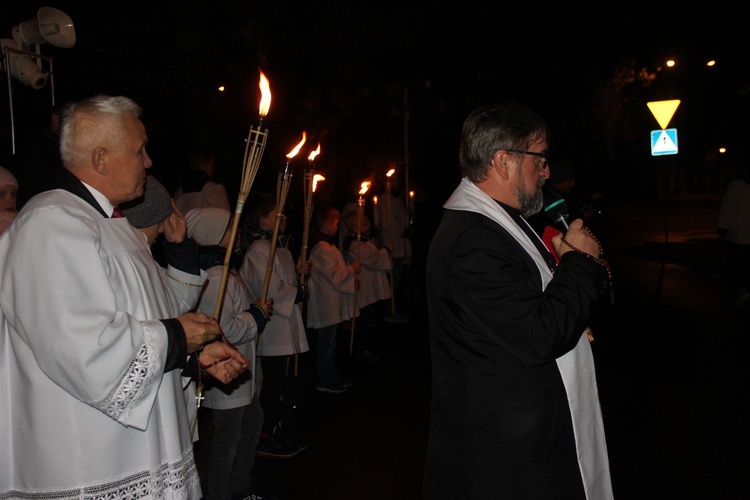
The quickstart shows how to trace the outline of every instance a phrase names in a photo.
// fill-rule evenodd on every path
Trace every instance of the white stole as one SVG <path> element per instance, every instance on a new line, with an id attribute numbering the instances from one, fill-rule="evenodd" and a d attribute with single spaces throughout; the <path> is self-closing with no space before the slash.
<path id="1" fill-rule="evenodd" d="M 593 356 L 587 336 L 583 332 L 575 348 L 556 360 L 566 391 L 572 419 L 579 465 L 587 498 L 592 500 L 609 499 L 613 497 L 604 429 L 598 394 Z M 509 232 L 533 259 L 540 271 L 544 288 L 552 278 L 552 274 L 545 260 L 529 237 L 497 202 L 465 177 L 444 205 L 445 209 L 469 211 L 482 214 L 493 220 Z"/>

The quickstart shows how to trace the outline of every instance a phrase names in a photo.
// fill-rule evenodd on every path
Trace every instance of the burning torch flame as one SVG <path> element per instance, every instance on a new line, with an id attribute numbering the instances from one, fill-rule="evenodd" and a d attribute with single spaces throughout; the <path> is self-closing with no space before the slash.
<path id="1" fill-rule="evenodd" d="M 390 178 L 395 172 L 395 168 L 391 168 L 386 174 L 386 176 Z"/>
<path id="2" fill-rule="evenodd" d="M 325 177 L 319 174 L 315 174 L 313 177 L 312 187 L 312 191 L 315 192 L 317 186 L 317 182 L 325 180 Z"/>
<path id="3" fill-rule="evenodd" d="M 315 158 L 320 152 L 320 143 L 318 143 L 317 149 L 311 152 L 308 157 L 308 160 L 312 162 Z"/>
<path id="4" fill-rule="evenodd" d="M 362 196 L 367 192 L 371 184 L 371 182 L 369 181 L 365 181 L 361 183 L 361 188 L 359 192 L 359 195 Z"/>
<path id="5" fill-rule="evenodd" d="M 301 148 L 304 144 L 306 140 L 306 133 L 307 132 L 303 131 L 301 140 L 293 150 L 289 152 L 286 156 L 286 158 L 291 159 L 295 157 L 297 155 Z"/>
<path id="6" fill-rule="evenodd" d="M 259 111 L 259 115 L 263 117 L 267 116 L 270 106 L 271 100 L 271 96 L 269 82 L 265 75 L 260 71 L 260 76 L 259 87 L 261 91 L 261 98 Z"/>
<path id="7" fill-rule="evenodd" d="M 377 195 L 374 195 L 372 201 L 373 199 L 373 204 L 376 205 L 378 204 L 378 199 Z"/>
<path id="8" fill-rule="evenodd" d="M 413 199 L 415 194 L 414 190 L 410 190 L 409 193 L 410 200 L 411 199 Z"/>

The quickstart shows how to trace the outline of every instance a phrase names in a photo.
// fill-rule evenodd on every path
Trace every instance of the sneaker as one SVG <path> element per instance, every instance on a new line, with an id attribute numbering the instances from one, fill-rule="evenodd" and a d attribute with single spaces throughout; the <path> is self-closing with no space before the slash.
<path id="1" fill-rule="evenodd" d="M 378 363 L 380 360 L 379 356 L 373 352 L 369 350 L 365 350 L 358 355 L 357 355 L 356 359 L 361 362 L 370 363 Z"/>
<path id="2" fill-rule="evenodd" d="M 410 317 L 403 314 L 400 313 L 396 314 L 386 314 L 383 321 L 390 323 L 405 323 L 410 321 Z"/>
<path id="3" fill-rule="evenodd" d="M 240 500 L 278 500 L 281 498 L 277 496 L 269 494 L 264 494 L 252 493 L 247 496 L 241 498 L 243 499 Z"/>
<path id="4" fill-rule="evenodd" d="M 351 380 L 347 379 L 339 379 L 341 380 L 339 382 L 344 389 L 352 387 L 353 383 Z"/>
<path id="5" fill-rule="evenodd" d="M 291 446 L 288 444 L 277 438 L 275 434 L 262 437 L 256 448 L 256 455 L 261 457 L 282 458 L 290 458 L 299 454 L 300 452 L 299 448 Z"/>
<path id="6" fill-rule="evenodd" d="M 335 394 L 342 393 L 346 391 L 346 387 L 342 383 L 338 382 L 331 382 L 327 383 L 319 383 L 317 386 L 317 391 L 322 392 L 334 393 Z"/>
<path id="7" fill-rule="evenodd" d="M 290 448 L 297 448 L 300 452 L 305 451 L 308 447 L 306 443 L 301 443 L 290 438 L 285 434 L 281 432 L 281 421 L 277 426 L 274 434 L 275 438 Z"/>
<path id="8" fill-rule="evenodd" d="M 232 500 L 280 500 L 279 496 L 268 493 L 262 492 L 257 491 L 252 488 L 251 489 L 240 494 L 232 496 Z"/>

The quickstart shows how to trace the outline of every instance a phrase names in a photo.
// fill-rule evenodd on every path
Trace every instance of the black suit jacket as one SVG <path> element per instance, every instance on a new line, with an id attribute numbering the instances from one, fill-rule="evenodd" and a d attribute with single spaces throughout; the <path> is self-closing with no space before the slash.
<path id="1" fill-rule="evenodd" d="M 432 372 L 431 422 L 422 498 L 498 498 L 521 499 L 584 498 L 566 392 L 555 359 L 574 349 L 600 296 L 606 277 L 605 269 L 584 256 L 570 252 L 564 256 L 551 281 L 543 288 L 542 276 L 534 260 L 507 230 L 481 213 L 447 210 L 430 246 L 427 265 L 427 284 Z"/>

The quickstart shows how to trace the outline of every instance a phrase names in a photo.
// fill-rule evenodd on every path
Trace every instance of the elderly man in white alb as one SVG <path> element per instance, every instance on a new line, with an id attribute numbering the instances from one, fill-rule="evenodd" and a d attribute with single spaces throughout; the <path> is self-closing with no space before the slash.
<path id="1" fill-rule="evenodd" d="M 137 103 L 125 97 L 98 96 L 76 103 L 65 116 L 61 134 L 61 153 L 66 168 L 57 188 L 39 195 L 25 205 L 6 236 L 0 239 L 0 359 L 0 498 L 201 498 L 202 494 L 194 458 L 181 375 L 192 369 L 197 375 L 201 368 L 226 384 L 248 367 L 248 360 L 228 345 L 214 340 L 221 331 L 217 322 L 205 314 L 187 313 L 194 305 L 207 276 L 198 269 L 168 267 L 164 272 L 152 257 L 146 237 L 121 216 L 118 206 L 143 194 L 146 171 L 152 163 L 145 149 L 147 138 Z"/>

